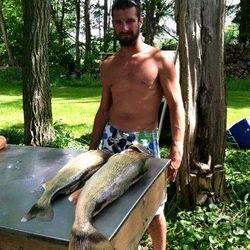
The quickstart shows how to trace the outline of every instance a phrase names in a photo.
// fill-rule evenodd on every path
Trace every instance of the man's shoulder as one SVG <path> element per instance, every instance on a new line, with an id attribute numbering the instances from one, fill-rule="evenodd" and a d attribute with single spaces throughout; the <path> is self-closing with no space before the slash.
<path id="1" fill-rule="evenodd" d="M 148 45 L 147 46 L 145 50 L 145 52 L 146 50 L 148 54 L 149 52 L 150 57 L 155 59 L 158 62 L 162 62 L 172 64 L 173 60 L 172 56 L 169 55 L 168 51 L 161 50 L 158 48 Z"/>
<path id="2" fill-rule="evenodd" d="M 159 69 L 168 70 L 173 70 L 175 66 L 174 65 L 174 60 L 173 56 L 168 53 L 168 51 L 164 51 L 159 49 L 157 49 L 154 54 L 154 58 L 158 65 Z"/>
<path id="3" fill-rule="evenodd" d="M 111 66 L 111 68 L 115 65 L 117 61 L 117 56 L 115 52 L 114 54 L 110 55 L 103 60 L 102 60 L 101 64 L 101 68 L 106 69 L 110 68 Z"/>
<path id="4" fill-rule="evenodd" d="M 105 56 L 101 62 L 101 65 L 106 65 L 111 63 L 114 59 L 115 55 L 113 54 L 109 54 Z"/>
<path id="5" fill-rule="evenodd" d="M 157 48 L 154 48 L 153 46 L 152 52 L 151 52 L 153 57 L 158 60 L 162 60 L 171 62 L 172 60 L 167 51 L 161 50 Z"/>

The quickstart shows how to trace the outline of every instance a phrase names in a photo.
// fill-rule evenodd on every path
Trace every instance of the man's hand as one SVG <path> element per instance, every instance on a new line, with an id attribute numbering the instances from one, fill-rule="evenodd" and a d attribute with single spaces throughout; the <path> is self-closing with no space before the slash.
<path id="1" fill-rule="evenodd" d="M 179 168 L 181 164 L 182 158 L 182 153 L 178 151 L 176 151 L 169 156 L 170 160 L 171 159 L 170 167 L 169 165 L 167 172 L 167 177 L 169 181 L 174 182 L 176 179 L 177 173 Z M 172 151 L 173 153 L 173 150 Z"/>
<path id="2" fill-rule="evenodd" d="M 178 170 L 179 166 L 178 168 L 171 160 L 170 166 L 168 168 L 167 173 L 167 177 L 169 181 L 174 182 L 175 182 Z"/>

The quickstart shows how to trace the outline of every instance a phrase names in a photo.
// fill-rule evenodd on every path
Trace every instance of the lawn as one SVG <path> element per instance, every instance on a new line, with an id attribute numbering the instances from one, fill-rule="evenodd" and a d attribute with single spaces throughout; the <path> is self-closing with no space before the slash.
<path id="1" fill-rule="evenodd" d="M 73 137 L 79 137 L 82 135 L 86 135 L 91 134 L 94 117 L 99 105 L 101 91 L 101 87 L 52 87 L 52 103 L 53 121 L 65 125 L 66 128 L 71 131 Z M 14 85 L 4 86 L 0 90 L 0 129 L 9 129 L 13 127 L 21 128 L 23 125 L 22 96 L 21 87 L 19 83 Z"/>
<path id="2" fill-rule="evenodd" d="M 236 122 L 241 120 L 244 118 L 250 118 L 250 91 L 240 91 L 238 90 L 234 91 L 232 90 L 228 92 L 227 103 L 227 126 L 228 128 Z"/>
<path id="3" fill-rule="evenodd" d="M 89 137 L 92 130 L 94 117 L 99 105 L 101 91 L 101 87 L 83 87 L 57 86 L 52 88 L 52 104 L 53 118 L 54 122 L 64 125 L 69 130 L 72 137 L 78 138 L 81 136 Z M 22 94 L 21 81 L 20 76 L 6 73 L 0 71 L 0 129 L 21 128 L 23 127 Z M 247 80 L 235 81 L 235 84 L 232 80 L 228 81 L 229 89 L 227 93 L 227 127 L 229 127 L 242 119 L 250 116 L 250 79 Z"/>

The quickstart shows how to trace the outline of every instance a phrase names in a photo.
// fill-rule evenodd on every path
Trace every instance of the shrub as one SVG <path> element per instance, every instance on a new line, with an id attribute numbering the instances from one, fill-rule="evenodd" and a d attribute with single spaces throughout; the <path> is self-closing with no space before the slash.
<path id="1" fill-rule="evenodd" d="M 55 122 L 54 125 L 55 132 L 55 136 L 54 140 L 50 142 L 46 145 L 47 147 L 62 148 L 68 148 L 80 150 L 88 150 L 88 145 L 86 142 L 86 141 L 74 139 L 71 135 L 71 131 L 65 128 L 65 126 L 59 122 Z"/>

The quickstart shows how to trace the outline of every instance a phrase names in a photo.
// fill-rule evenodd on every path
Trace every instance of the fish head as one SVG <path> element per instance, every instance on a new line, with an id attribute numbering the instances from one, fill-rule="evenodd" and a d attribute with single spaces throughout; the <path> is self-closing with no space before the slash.
<path id="1" fill-rule="evenodd" d="M 152 157 L 153 156 L 151 152 L 144 146 L 142 144 L 136 143 L 134 144 L 130 146 L 129 146 L 127 150 L 133 150 L 138 152 L 141 153 L 148 155 L 148 157 Z"/>

